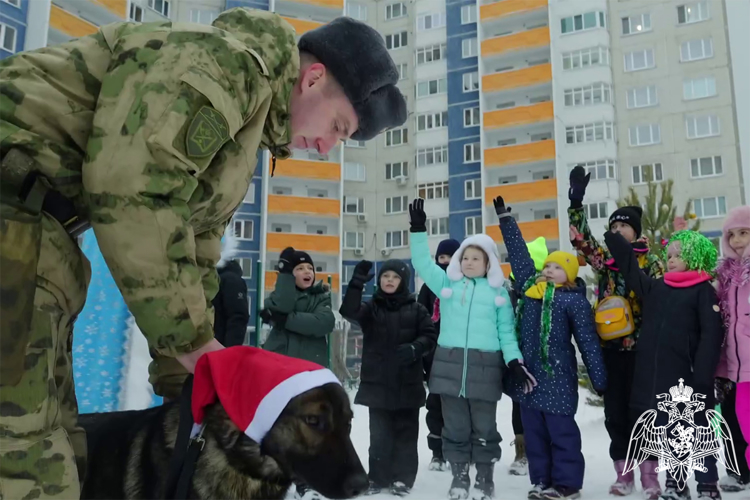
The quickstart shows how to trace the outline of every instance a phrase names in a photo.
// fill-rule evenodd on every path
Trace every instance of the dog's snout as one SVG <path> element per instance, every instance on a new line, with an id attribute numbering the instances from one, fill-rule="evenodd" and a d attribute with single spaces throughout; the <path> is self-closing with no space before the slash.
<path id="1" fill-rule="evenodd" d="M 368 476 L 363 472 L 357 472 L 348 476 L 343 485 L 345 495 L 349 498 L 357 497 L 366 491 L 369 485 Z"/>

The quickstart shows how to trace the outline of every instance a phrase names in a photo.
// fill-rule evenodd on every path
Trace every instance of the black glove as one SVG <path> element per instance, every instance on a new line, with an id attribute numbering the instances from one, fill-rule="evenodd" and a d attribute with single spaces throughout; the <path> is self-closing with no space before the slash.
<path id="1" fill-rule="evenodd" d="M 499 217 L 502 215 L 511 213 L 511 207 L 509 206 L 506 207 L 504 200 L 501 196 L 497 196 L 493 201 L 493 202 L 497 216 Z"/>
<path id="2" fill-rule="evenodd" d="M 273 326 L 280 329 L 284 329 L 287 319 L 288 315 L 276 312 L 272 312 L 271 320 L 273 324 Z"/>
<path id="3" fill-rule="evenodd" d="M 262 309 L 259 314 L 262 320 L 262 323 L 269 324 L 270 324 L 272 317 L 272 312 L 267 308 Z"/>
<path id="4" fill-rule="evenodd" d="M 721 404 L 726 398 L 728 394 L 732 391 L 734 383 L 730 380 L 722 377 L 716 377 L 714 380 L 714 392 L 717 404 Z"/>
<path id="5" fill-rule="evenodd" d="M 411 364 L 417 360 L 417 356 L 416 349 L 414 344 L 403 344 L 398 346 L 396 353 L 396 358 L 398 362 L 401 366 L 405 366 Z"/>
<path id="6" fill-rule="evenodd" d="M 590 180 L 590 173 L 586 174 L 584 169 L 581 165 L 577 166 L 571 171 L 569 180 L 570 184 L 569 193 L 569 199 L 571 202 L 571 208 L 580 208 L 585 195 L 586 188 Z"/>
<path id="7" fill-rule="evenodd" d="M 293 258 L 296 250 L 292 247 L 288 247 L 282 251 L 279 258 L 278 268 L 280 273 L 287 274 L 292 274 L 293 268 L 291 262 Z"/>
<path id="8" fill-rule="evenodd" d="M 511 374 L 516 381 L 523 386 L 524 393 L 530 393 L 537 385 L 537 381 L 524 365 L 517 358 L 508 363 L 508 367 L 511 372 Z"/>
<path id="9" fill-rule="evenodd" d="M 424 199 L 420 198 L 416 198 L 413 202 L 409 204 L 410 228 L 410 232 L 414 233 L 425 232 L 427 231 L 426 222 L 427 217 L 424 208 Z"/>
<path id="10" fill-rule="evenodd" d="M 352 277 L 348 286 L 361 290 L 365 287 L 363 286 L 374 277 L 374 273 L 369 272 L 372 270 L 373 262 L 366 260 L 362 260 L 355 266 Z"/>

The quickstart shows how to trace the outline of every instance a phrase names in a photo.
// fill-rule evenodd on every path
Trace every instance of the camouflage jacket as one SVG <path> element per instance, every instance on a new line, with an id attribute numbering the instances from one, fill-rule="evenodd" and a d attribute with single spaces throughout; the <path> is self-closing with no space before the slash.
<path id="1" fill-rule="evenodd" d="M 165 22 L 141 24 L 121 23 L 104 26 L 97 33 L 56 46 L 18 54 L 0 62 L 0 149 L 19 147 L 35 158 L 50 183 L 75 203 L 79 211 L 91 220 L 100 248 L 131 312 L 154 350 L 166 357 L 193 351 L 213 338 L 211 301 L 219 288 L 216 269 L 223 231 L 245 195 L 254 172 L 258 147 L 266 148 L 279 157 L 289 156 L 290 130 L 289 99 L 300 69 L 294 28 L 276 14 L 237 7 L 224 13 L 210 26 Z"/>
<path id="2" fill-rule="evenodd" d="M 634 292 L 627 290 L 624 278 L 614 265 L 614 261 L 610 253 L 605 247 L 601 246 L 591 232 L 583 208 L 570 208 L 568 211 L 570 224 L 575 229 L 576 235 L 572 243 L 578 254 L 584 258 L 597 275 L 598 287 L 594 309 L 603 298 L 615 295 L 627 298 L 632 309 L 635 331 L 630 335 L 604 342 L 602 347 L 626 350 L 634 350 L 640 332 L 642 320 L 641 302 Z M 663 277 L 664 273 L 663 265 L 659 259 L 648 252 L 648 239 L 643 237 L 633 244 L 637 245 L 647 250 L 638 254 L 639 267 L 647 272 L 650 277 L 657 279 Z"/>

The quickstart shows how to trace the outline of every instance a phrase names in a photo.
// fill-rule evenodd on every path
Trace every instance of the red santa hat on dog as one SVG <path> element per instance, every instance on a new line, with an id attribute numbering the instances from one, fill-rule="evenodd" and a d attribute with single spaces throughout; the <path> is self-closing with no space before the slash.
<path id="1" fill-rule="evenodd" d="M 196 424 L 202 424 L 206 407 L 219 400 L 230 418 L 247 436 L 259 443 L 270 430 L 291 399 L 311 389 L 331 383 L 341 384 L 333 372 L 315 363 L 293 358 L 248 346 L 235 346 L 205 354 L 198 361 L 195 368 L 192 397 L 192 413 Z"/>

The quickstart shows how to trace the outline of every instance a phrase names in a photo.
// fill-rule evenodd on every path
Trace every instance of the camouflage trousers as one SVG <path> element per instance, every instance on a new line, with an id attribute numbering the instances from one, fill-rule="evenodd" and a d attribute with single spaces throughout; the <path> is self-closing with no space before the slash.
<path id="1" fill-rule="evenodd" d="M 0 312 L 5 318 L 2 322 L 0 361 L 3 366 L 0 370 L 0 500 L 80 498 L 80 487 L 86 468 L 86 439 L 83 430 L 77 426 L 78 413 L 72 369 L 72 343 L 73 321 L 84 305 L 90 274 L 89 263 L 75 242 L 55 219 L 43 213 L 34 224 L 16 224 L 22 213 L 7 205 L 0 205 L 0 274 L 2 281 Z M 30 294 L 28 284 L 36 283 Z M 21 313 L 26 308 L 28 315 Z"/>

